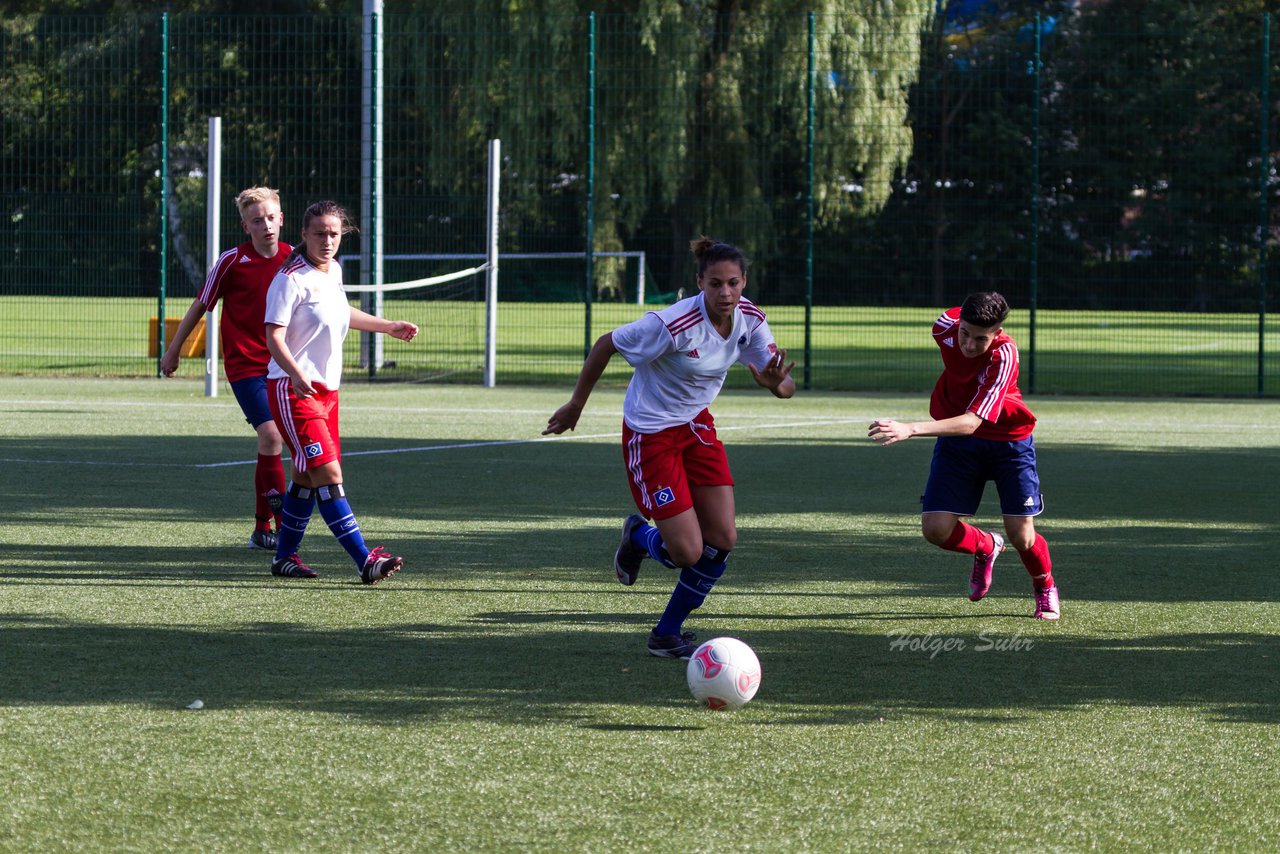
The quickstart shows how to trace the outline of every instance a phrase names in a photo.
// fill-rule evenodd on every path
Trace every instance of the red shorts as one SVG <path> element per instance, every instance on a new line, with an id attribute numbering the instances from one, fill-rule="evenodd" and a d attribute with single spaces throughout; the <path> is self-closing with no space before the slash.
<path id="1" fill-rule="evenodd" d="M 623 423 L 623 453 L 633 498 L 642 515 L 656 520 L 670 518 L 693 507 L 691 486 L 734 486 L 723 444 L 717 438 L 713 418 L 705 408 L 690 423 L 670 428 L 651 434 L 636 433 Z"/>
<path id="2" fill-rule="evenodd" d="M 295 396 L 290 378 L 268 379 L 267 397 L 273 419 L 290 451 L 294 469 L 300 473 L 340 459 L 339 416 L 339 392 L 314 383 L 315 395 L 300 399 Z"/>

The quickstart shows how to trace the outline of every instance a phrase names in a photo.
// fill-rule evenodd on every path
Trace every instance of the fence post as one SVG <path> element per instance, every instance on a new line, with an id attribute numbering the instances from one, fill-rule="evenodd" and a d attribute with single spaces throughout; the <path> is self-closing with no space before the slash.
<path id="1" fill-rule="evenodd" d="M 1035 16 L 1035 31 L 1033 65 L 1031 71 L 1033 78 L 1031 185 L 1031 200 L 1029 293 L 1028 392 L 1034 394 L 1037 390 L 1037 349 L 1036 345 L 1038 290 L 1038 268 L 1040 189 L 1040 97 L 1041 75 L 1041 17 L 1038 11 Z"/>
<path id="2" fill-rule="evenodd" d="M 808 59 L 806 89 L 807 116 L 806 121 L 806 159 L 807 181 L 806 218 L 806 279 L 804 325 L 804 353 L 803 390 L 811 389 L 812 349 L 813 262 L 814 208 L 814 123 L 815 113 L 814 94 L 816 69 L 815 56 L 815 15 L 813 11 L 808 11 Z"/>
<path id="3" fill-rule="evenodd" d="M 377 286 L 384 284 L 383 222 L 384 156 L 383 146 L 384 98 L 383 0 L 363 0 L 361 53 L 362 59 L 361 184 L 361 250 L 360 254 L 361 276 L 365 283 Z M 369 378 L 374 379 L 384 363 L 384 336 L 363 331 L 361 341 Z M 378 317 L 384 316 L 384 298 L 381 289 L 361 294 L 362 309 Z"/>
<path id="4" fill-rule="evenodd" d="M 1267 192 L 1270 173 L 1269 100 L 1270 44 L 1270 12 L 1263 15 L 1262 66 L 1260 109 L 1260 134 L 1259 217 L 1258 333 L 1257 396 L 1263 398 L 1265 389 L 1265 328 L 1268 278 L 1268 244 L 1269 232 Z"/>
<path id="5" fill-rule="evenodd" d="M 166 312 L 168 221 L 168 122 L 169 116 L 168 81 L 169 14 L 166 10 L 162 15 L 161 100 L 160 180 L 160 218 L 159 253 L 160 271 L 157 313 L 157 344 L 156 377 L 162 376 L 161 365 L 166 344 Z"/>
<path id="6" fill-rule="evenodd" d="M 221 116 L 210 116 L 208 123 L 206 202 L 207 207 L 206 226 L 206 275 L 213 270 L 220 254 L 221 178 Z M 206 329 L 205 342 L 205 396 L 211 398 L 217 397 L 220 369 L 219 332 L 219 304 L 205 314 Z"/>
<path id="7" fill-rule="evenodd" d="M 588 101 L 588 136 L 586 198 L 586 264 L 584 335 L 584 360 L 590 352 L 592 345 L 592 294 L 594 283 L 594 226 L 595 138 L 596 125 L 595 110 L 596 83 L 595 79 L 596 21 L 595 13 L 589 14 L 587 91 Z"/>

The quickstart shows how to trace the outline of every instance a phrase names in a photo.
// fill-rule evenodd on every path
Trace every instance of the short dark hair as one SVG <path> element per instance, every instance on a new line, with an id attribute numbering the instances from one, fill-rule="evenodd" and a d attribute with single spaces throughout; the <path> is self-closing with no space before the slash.
<path id="1" fill-rule="evenodd" d="M 697 269 L 697 275 L 701 277 L 709 265 L 725 261 L 729 261 L 737 263 L 743 273 L 747 272 L 749 262 L 744 253 L 734 245 L 714 240 L 704 235 L 697 238 L 690 243 L 690 249 L 696 259 Z"/>
<path id="2" fill-rule="evenodd" d="M 1007 318 L 1010 310 L 1007 302 L 1003 296 L 997 291 L 971 293 L 961 305 L 960 314 L 961 320 L 974 326 L 985 328 L 1000 326 Z"/>

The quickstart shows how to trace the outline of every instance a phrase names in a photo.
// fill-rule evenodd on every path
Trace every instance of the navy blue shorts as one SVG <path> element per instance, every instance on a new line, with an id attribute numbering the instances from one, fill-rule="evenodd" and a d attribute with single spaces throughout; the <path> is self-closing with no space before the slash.
<path id="1" fill-rule="evenodd" d="M 272 417 L 267 396 L 266 375 L 258 377 L 253 377 L 237 381 L 230 384 L 237 401 L 249 424 L 256 430 L 261 424 L 271 421 Z"/>
<path id="2" fill-rule="evenodd" d="M 922 500 L 922 512 L 945 512 L 960 516 L 976 515 L 987 481 L 994 481 L 999 495 L 1002 516 L 1038 516 L 1043 510 L 1043 500 L 1040 490 L 1034 442 L 1031 436 L 1019 441 L 998 441 L 964 436 L 960 437 L 939 437 L 936 442 L 929 477 Z"/>

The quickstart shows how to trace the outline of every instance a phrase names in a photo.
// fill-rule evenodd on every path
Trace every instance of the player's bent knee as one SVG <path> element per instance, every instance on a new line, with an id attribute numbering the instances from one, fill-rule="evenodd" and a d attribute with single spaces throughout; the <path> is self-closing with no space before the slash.
<path id="1" fill-rule="evenodd" d="M 727 551 L 733 550 L 736 546 L 736 542 L 738 534 L 736 526 L 731 526 L 725 529 L 718 529 L 714 531 L 708 531 L 704 532 L 704 544 L 712 546 L 720 550 Z"/>
<path id="2" fill-rule="evenodd" d="M 1008 540 L 1009 544 L 1018 552 L 1024 552 L 1029 550 L 1034 546 L 1035 540 L 1034 534 L 1029 538 L 1021 536 L 1013 536 L 1011 535 Z"/>
<path id="3" fill-rule="evenodd" d="M 667 549 L 673 563 L 679 566 L 690 566 L 698 561 L 702 556 L 702 547 L 700 543 L 695 546 L 688 544 L 684 544 L 674 547 L 669 543 L 667 543 Z"/>
<path id="4" fill-rule="evenodd" d="M 949 540 L 956 524 L 955 520 L 949 517 L 942 518 L 931 516 L 924 516 L 921 522 L 921 528 L 922 536 L 931 544 L 941 546 Z"/>

